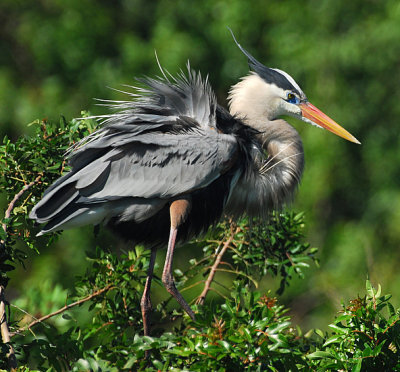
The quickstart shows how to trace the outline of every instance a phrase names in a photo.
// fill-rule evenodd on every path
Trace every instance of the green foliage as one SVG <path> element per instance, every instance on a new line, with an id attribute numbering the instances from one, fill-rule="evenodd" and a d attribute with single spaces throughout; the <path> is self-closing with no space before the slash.
<path id="1" fill-rule="evenodd" d="M 36 250 L 37 240 L 31 236 L 32 224 L 28 217 L 29 212 L 34 204 L 38 201 L 46 188 L 68 169 L 64 155 L 68 148 L 79 139 L 93 131 L 95 123 L 93 120 L 74 120 L 69 123 L 62 117 L 59 123 L 54 123 L 36 120 L 30 124 L 34 129 L 34 134 L 30 136 L 21 136 L 13 143 L 7 136 L 3 138 L 3 143 L 0 147 L 0 185 L 6 197 L 8 208 L 12 207 L 8 214 L 1 220 L 0 237 L 3 242 L 0 260 L 1 285 L 6 285 L 8 280 L 7 273 L 14 269 L 14 261 L 22 263 L 26 254 L 20 249 L 11 249 L 17 240 L 21 240 L 32 249 Z M 45 242 L 50 245 L 54 239 L 54 235 Z"/>
<path id="2" fill-rule="evenodd" d="M 296 0 L 253 0 L 250 7 L 246 0 L 203 0 L 187 5 L 187 1 L 143 0 L 101 1 L 85 0 L 53 1 L 1 0 L 0 9 L 0 139 L 6 134 L 13 140 L 22 133 L 33 132 L 24 125 L 33 118 L 47 118 L 54 123 L 62 112 L 68 118 L 77 117 L 82 107 L 88 108 L 96 114 L 104 114 L 106 109 L 96 107 L 92 98 L 121 99 L 121 94 L 106 87 L 121 89 L 121 84 L 135 84 L 133 77 L 160 74 L 154 56 L 155 49 L 163 67 L 173 73 L 184 67 L 188 58 L 193 68 L 207 74 L 220 104 L 225 105 L 228 88 L 248 72 L 246 59 L 234 44 L 226 26 L 232 28 L 241 44 L 266 65 L 283 69 L 295 78 L 312 102 L 352 133 L 362 142 L 361 146 L 352 145 L 324 131 L 317 130 L 295 120 L 291 121 L 303 138 L 307 167 L 293 208 L 306 211 L 309 242 L 321 246 L 321 269 L 289 288 L 285 295 L 292 301 L 304 304 L 292 310 L 308 326 L 317 327 L 326 324 L 340 299 L 360 292 L 366 275 L 383 286 L 396 297 L 400 297 L 400 278 L 398 271 L 400 236 L 400 194 L 398 184 L 400 177 L 400 155 L 398 139 L 399 105 L 400 6 L 398 0 L 311 0 L 300 2 Z M 28 281 L 40 281 L 44 271 L 54 281 L 63 280 L 63 285 L 74 282 L 68 274 L 60 275 L 59 262 L 67 256 L 69 265 L 78 267 L 83 255 L 80 248 L 71 242 L 90 240 L 83 230 L 74 230 L 51 249 L 41 249 L 41 256 L 32 261 L 36 269 Z M 0 195 L 0 205 L 7 206 Z M 21 275 L 16 290 L 23 281 Z M 87 246 L 96 246 L 93 240 Z"/>
<path id="3" fill-rule="evenodd" d="M 13 344 L 21 371 L 31 369 L 59 371 L 70 370 L 117 371 L 124 370 L 147 371 L 185 370 L 189 371 L 236 371 L 333 370 L 359 371 L 389 370 L 400 371 L 400 313 L 389 301 L 391 296 L 382 294 L 367 281 L 367 294 L 347 303 L 325 333 L 317 329 L 304 333 L 292 324 L 288 311 L 271 292 L 264 293 L 257 290 L 258 284 L 266 275 L 276 277 L 280 283 L 278 293 L 284 292 L 294 275 L 303 277 L 303 271 L 315 259 L 316 249 L 303 241 L 304 214 L 276 213 L 271 215 L 268 225 L 257 220 L 224 221 L 206 234 L 205 238 L 189 242 L 181 251 L 203 252 L 194 258 L 174 272 L 177 286 L 187 299 L 191 298 L 204 305 L 192 305 L 196 312 L 196 321 L 192 321 L 180 308 L 176 308 L 167 300 L 155 301 L 151 318 L 152 336 L 143 336 L 140 302 L 148 267 L 149 251 L 139 246 L 118 255 L 103 245 L 87 252 L 88 267 L 84 275 L 76 279 L 73 289 L 69 294 L 60 286 L 47 281 L 39 288 L 30 287 L 12 304 L 9 322 Z M 9 215 L 3 222 L 2 285 L 6 286 L 13 264 L 23 263 L 25 255 L 21 242 L 29 249 L 53 244 L 57 233 L 37 238 L 31 232 L 36 230 L 26 215 L 46 187 L 68 169 L 63 154 L 77 140 L 92 132 L 96 123 L 89 119 L 66 121 L 62 119 L 60 124 L 35 121 L 32 125 L 35 130 L 34 136 L 18 138 L 15 143 L 6 138 L 0 148 L 1 167 L 0 182 L 7 193 Z M 2 342 L 0 350 L 0 368 L 7 368 L 8 345 Z M 210 300 L 203 301 L 210 291 L 218 294 Z M 155 284 L 160 284 L 156 267 Z"/>
<path id="4" fill-rule="evenodd" d="M 308 355 L 309 359 L 320 359 L 318 365 L 325 370 L 338 369 L 357 371 L 365 370 L 370 371 L 387 370 L 400 371 L 400 324 L 400 309 L 395 310 L 390 301 L 391 295 L 382 295 L 380 287 L 376 290 L 367 279 L 366 285 L 367 295 L 351 300 L 347 306 L 343 306 L 342 312 L 329 327 L 333 330 L 333 334 L 326 338 L 320 350 Z"/>
<path id="5" fill-rule="evenodd" d="M 296 336 L 290 328 L 289 317 L 284 314 L 288 311 L 281 305 L 277 305 L 277 300 L 266 295 L 262 296 L 259 292 L 253 292 L 239 282 L 235 282 L 234 290 L 221 306 L 203 307 L 199 312 L 197 321 L 190 325 L 178 339 L 166 351 L 175 356 L 167 359 L 161 354 L 163 365 L 168 362 L 170 366 L 176 366 L 188 370 L 219 370 L 224 371 L 239 370 L 280 370 L 291 368 L 302 361 L 302 352 L 295 340 Z"/>

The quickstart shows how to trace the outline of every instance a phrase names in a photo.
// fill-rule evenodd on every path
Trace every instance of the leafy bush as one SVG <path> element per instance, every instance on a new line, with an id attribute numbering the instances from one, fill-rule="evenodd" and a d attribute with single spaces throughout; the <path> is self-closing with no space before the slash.
<path id="1" fill-rule="evenodd" d="M 118 371 L 122 370 L 153 371 L 159 370 L 224 371 L 344 370 L 348 371 L 373 370 L 400 370 L 400 349 L 399 310 L 395 310 L 388 295 L 383 295 L 367 281 L 367 294 L 346 304 L 330 326 L 330 333 L 314 330 L 304 333 L 292 324 L 285 308 L 273 294 L 257 290 L 259 280 L 269 274 L 280 280 L 278 295 L 283 292 L 294 275 L 304 276 L 303 269 L 316 260 L 316 249 L 303 242 L 304 215 L 292 213 L 276 213 L 271 215 L 268 225 L 257 220 L 224 221 L 208 232 L 204 238 L 190 242 L 185 249 L 196 253 L 186 266 L 174 271 L 178 289 L 195 303 L 196 321 L 192 321 L 182 310 L 163 299 L 156 305 L 151 317 L 152 326 L 151 337 L 143 336 L 140 303 L 148 265 L 149 252 L 140 246 L 118 255 L 101 244 L 87 254 L 89 265 L 85 274 L 77 278 L 72 295 L 67 295 L 63 288 L 48 281 L 42 289 L 30 288 L 9 306 L 10 314 L 4 312 L 1 316 L 6 316 L 9 330 L 2 328 L 2 342 L 0 350 L 0 368 L 20 366 L 20 370 L 65 370 Z M 34 121 L 35 134 L 30 137 L 22 137 L 13 142 L 5 138 L 0 149 L 0 181 L 7 198 L 7 208 L 1 231 L 0 281 L 0 304 L 7 304 L 3 295 L 9 281 L 9 273 L 18 263 L 23 264 L 28 249 L 37 250 L 39 245 L 52 245 L 59 233 L 37 239 L 32 232 L 38 230 L 27 217 L 29 211 L 47 187 L 68 168 L 63 155 L 69 146 L 94 130 L 96 123 L 89 119 L 66 121 L 62 118 L 60 124 Z M 217 294 L 210 301 L 206 298 L 211 291 Z M 46 313 L 46 303 L 51 303 L 51 309 Z M 154 282 L 161 284 L 157 276 Z"/>

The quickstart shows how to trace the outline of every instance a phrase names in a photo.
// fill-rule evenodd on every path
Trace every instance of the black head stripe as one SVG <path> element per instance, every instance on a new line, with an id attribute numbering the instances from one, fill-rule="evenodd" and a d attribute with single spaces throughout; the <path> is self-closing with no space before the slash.
<path id="1" fill-rule="evenodd" d="M 229 29 L 236 44 L 239 48 L 246 56 L 248 59 L 249 66 L 251 70 L 258 74 L 263 80 L 270 84 L 274 84 L 279 87 L 285 90 L 290 90 L 296 92 L 300 97 L 302 92 L 299 92 L 297 88 L 293 86 L 285 76 L 279 72 L 273 69 L 269 68 L 262 64 L 258 61 L 247 51 L 238 43 L 231 29 L 227 28 Z"/>
<path id="2" fill-rule="evenodd" d="M 290 90 L 296 92 L 300 97 L 301 95 L 297 88 L 293 86 L 286 77 L 279 72 L 261 65 L 262 68 L 258 68 L 258 66 L 253 66 L 249 64 L 251 69 L 255 72 L 263 79 L 267 82 L 271 84 L 274 84 L 279 87 L 285 90 Z"/>

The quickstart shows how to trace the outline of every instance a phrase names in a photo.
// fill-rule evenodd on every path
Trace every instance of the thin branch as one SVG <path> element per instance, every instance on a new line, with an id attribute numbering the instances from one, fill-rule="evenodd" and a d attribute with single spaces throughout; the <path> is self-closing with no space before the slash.
<path id="1" fill-rule="evenodd" d="M 4 294 L 5 288 L 2 284 L 0 287 L 0 321 L 1 335 L 3 343 L 9 343 L 11 338 L 11 334 L 10 334 L 7 321 L 6 306 L 6 302 Z M 23 194 L 35 184 L 39 181 L 42 175 L 38 175 L 36 179 L 23 187 L 14 197 L 10 203 L 5 213 L 5 219 L 10 218 L 12 212 L 16 204 Z M 17 367 L 17 362 L 14 349 L 10 344 L 9 351 L 7 355 L 9 367 L 11 370 L 15 370 Z M 7 226 L 6 222 L 2 222 L 2 228 L 7 235 Z M 5 247 L 5 240 L 0 240 L 0 247 L 3 248 Z"/>
<path id="2" fill-rule="evenodd" d="M 232 243 L 234 244 L 231 244 L 230 248 L 236 255 L 242 259 L 246 264 L 247 266 L 247 261 L 239 250 L 238 250 L 234 247 L 238 244 Z M 246 244 L 246 242 L 244 241 L 241 241 L 237 243 L 241 244 Z M 248 243 L 247 245 L 249 245 Z"/>
<path id="3" fill-rule="evenodd" d="M 9 343 L 10 341 L 10 334 L 7 322 L 6 307 L 6 302 L 4 298 L 4 287 L 0 285 L 0 322 L 1 334 L 3 343 Z M 9 351 L 7 355 L 9 368 L 13 371 L 17 369 L 17 362 L 15 354 L 13 347 L 9 344 Z"/>
<path id="4" fill-rule="evenodd" d="M 231 289 L 224 284 L 214 279 L 213 283 L 214 282 L 217 285 L 221 287 L 226 291 L 228 291 Z M 210 289 L 213 289 L 211 286 Z"/>
<path id="5" fill-rule="evenodd" d="M 0 320 L 1 324 L 1 333 L 4 344 L 10 342 L 10 335 L 6 319 L 5 299 L 4 298 L 4 287 L 0 285 L 0 311 L 2 315 Z"/>
<path id="6" fill-rule="evenodd" d="M 220 291 L 215 288 L 211 287 L 210 286 L 209 291 L 213 291 L 217 293 L 220 297 L 226 300 L 227 298 L 227 296 L 225 295 Z M 197 304 L 198 299 L 192 299 L 190 302 L 190 304 L 194 304 L 193 303 Z M 224 289 L 226 289 L 225 287 Z"/>
<path id="7" fill-rule="evenodd" d="M 240 271 L 236 270 L 231 270 L 220 268 L 216 268 L 216 271 L 226 272 L 243 276 L 250 280 L 252 282 L 256 288 L 258 288 L 258 284 L 256 280 L 254 280 L 251 276 L 244 273 Z"/>
<path id="8" fill-rule="evenodd" d="M 223 261 L 220 262 L 221 265 L 225 265 L 229 267 L 233 270 L 235 269 L 233 265 L 227 262 Z"/>
<path id="9" fill-rule="evenodd" d="M 8 206 L 8 207 L 5 213 L 5 219 L 11 218 L 10 217 L 12 212 L 17 202 L 25 192 L 29 189 L 41 179 L 42 175 L 40 173 L 40 175 L 36 177 L 36 179 L 28 184 L 25 185 L 14 197 Z M 2 222 L 2 227 L 5 233 L 7 233 L 7 226 L 6 222 Z M 1 245 L 3 245 L 6 243 L 2 240 L 0 241 Z"/>
<path id="10" fill-rule="evenodd" d="M 286 255 L 290 262 L 292 266 L 296 266 L 291 257 L 289 253 L 287 252 L 285 252 Z"/>
<path id="11" fill-rule="evenodd" d="M 377 346 L 380 342 L 383 335 L 385 335 L 388 330 L 396 324 L 399 320 L 400 319 L 397 319 L 393 321 L 382 333 L 377 339 L 375 342 L 375 343 Z"/>
<path id="12" fill-rule="evenodd" d="M 235 231 L 234 232 L 233 225 L 232 224 L 231 233 L 231 234 L 224 244 L 222 248 L 218 254 L 214 263 L 211 269 L 203 290 L 199 297 L 197 298 L 196 303 L 201 305 L 204 304 L 205 298 L 207 294 L 210 289 L 210 287 L 222 258 L 226 251 L 229 247 L 233 240 L 235 235 L 240 231 L 240 227 L 237 227 Z"/>
<path id="13" fill-rule="evenodd" d="M 204 262 L 208 260 L 210 258 L 206 256 L 206 257 L 203 258 L 196 262 L 192 267 L 193 268 L 194 268 L 200 265 Z M 220 243 L 219 241 L 218 243 Z M 219 246 L 218 247 L 219 249 Z"/>
<path id="14" fill-rule="evenodd" d="M 89 295 L 73 303 L 66 305 L 63 307 L 53 312 L 33 321 L 28 325 L 24 327 L 23 327 L 16 331 L 11 333 L 11 337 L 17 334 L 19 334 L 31 328 L 37 324 L 66 311 L 76 306 L 88 301 L 93 298 L 113 288 L 115 288 L 110 284 L 105 287 L 96 291 Z"/>
<path id="15" fill-rule="evenodd" d="M 198 281 L 184 288 L 180 289 L 180 292 L 183 292 L 192 288 L 202 283 L 204 283 L 204 280 L 199 280 L 201 281 Z"/>
<path id="16" fill-rule="evenodd" d="M 366 332 L 358 330 L 352 330 L 353 333 L 359 333 L 364 335 L 370 339 L 372 341 L 374 341 L 374 338 L 366 333 Z"/>

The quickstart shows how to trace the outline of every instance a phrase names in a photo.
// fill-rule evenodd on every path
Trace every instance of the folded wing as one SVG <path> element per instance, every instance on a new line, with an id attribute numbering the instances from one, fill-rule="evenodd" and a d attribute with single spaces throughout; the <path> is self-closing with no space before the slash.
<path id="1" fill-rule="evenodd" d="M 170 201 L 182 195 L 187 195 L 208 186 L 231 169 L 238 154 L 238 145 L 233 135 L 220 133 L 215 127 L 216 106 L 215 99 L 207 82 L 202 80 L 200 76 L 189 71 L 188 78 L 182 75 L 172 82 L 166 79 L 145 79 L 141 81 L 144 85 L 131 101 L 124 101 L 111 104 L 117 111 L 117 113 L 106 116 L 102 128 L 83 140 L 71 151 L 70 158 L 71 171 L 54 183 L 45 193 L 42 200 L 32 210 L 30 217 L 41 223 L 47 223 L 41 233 L 88 224 L 96 224 L 116 217 L 122 221 L 141 222 L 154 215 Z"/>

